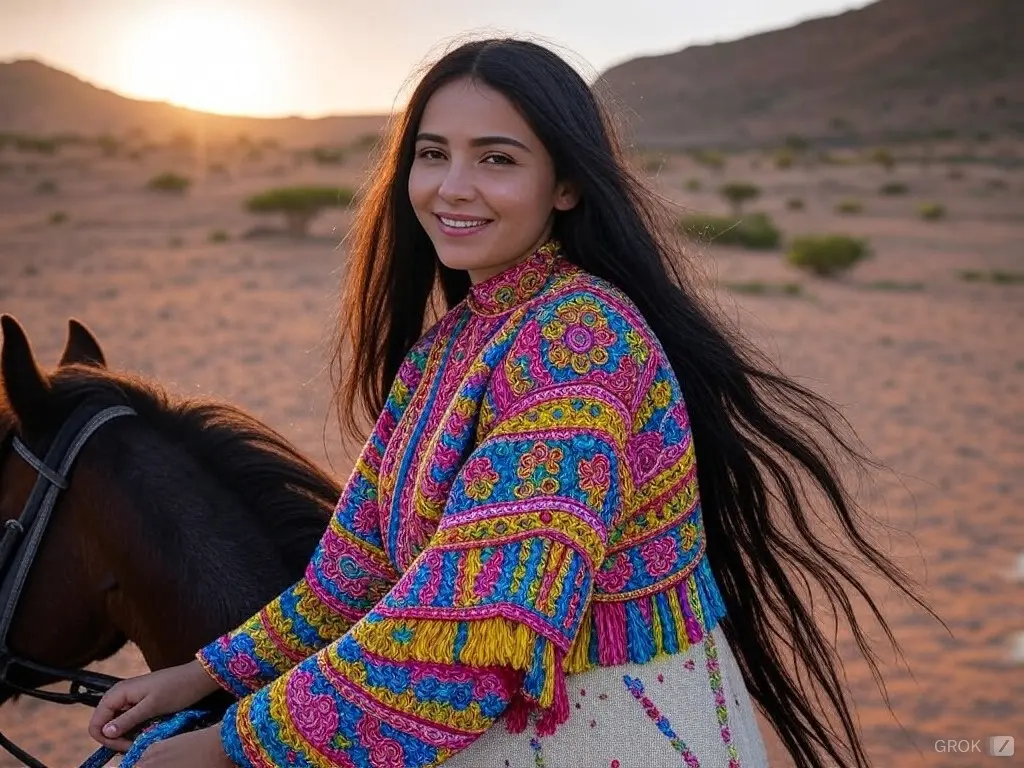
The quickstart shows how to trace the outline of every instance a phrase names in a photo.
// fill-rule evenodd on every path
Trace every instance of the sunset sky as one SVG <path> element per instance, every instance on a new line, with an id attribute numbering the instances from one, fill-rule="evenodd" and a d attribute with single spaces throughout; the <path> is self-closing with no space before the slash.
<path id="1" fill-rule="evenodd" d="M 567 51 L 587 76 L 632 57 L 676 51 L 690 45 L 728 40 L 865 5 L 854 0 L 496 0 L 175 0 L 0 0 L 0 61 L 32 57 L 127 96 L 168 101 L 206 111 L 264 116 L 386 112 L 401 103 L 406 83 L 415 68 L 457 35 L 487 32 L 529 35 Z"/>

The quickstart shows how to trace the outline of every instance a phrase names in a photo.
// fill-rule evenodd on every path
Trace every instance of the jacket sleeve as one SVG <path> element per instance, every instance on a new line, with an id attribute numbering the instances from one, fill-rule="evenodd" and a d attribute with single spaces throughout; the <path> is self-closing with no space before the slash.
<path id="1" fill-rule="evenodd" d="M 596 572 L 604 559 L 609 527 L 631 482 L 624 457 L 630 420 L 621 404 L 603 389 L 582 385 L 563 385 L 537 393 L 495 424 L 457 472 L 437 532 L 404 575 L 373 609 L 342 636 L 262 689 L 231 705 L 220 730 L 227 754 L 239 766 L 435 766 L 470 745 L 504 713 L 512 730 L 524 729 L 529 710 L 538 710 L 541 735 L 569 717 L 564 672 L 573 655 L 585 654 L 590 641 L 584 616 L 590 604 Z"/>
<path id="2" fill-rule="evenodd" d="M 303 576 L 244 623 L 200 649 L 195 657 L 222 687 L 240 697 L 257 690 L 342 635 L 380 600 L 398 578 L 383 547 L 377 502 L 378 472 L 384 448 L 404 407 L 411 397 L 411 380 L 416 371 L 418 358 L 414 358 L 400 371 L 386 405 L 349 478 L 329 522 L 308 563 Z"/>

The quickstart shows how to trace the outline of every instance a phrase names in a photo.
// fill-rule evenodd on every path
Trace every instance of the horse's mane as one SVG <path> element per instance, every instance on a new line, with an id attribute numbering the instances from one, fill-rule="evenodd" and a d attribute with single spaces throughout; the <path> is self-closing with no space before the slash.
<path id="1" fill-rule="evenodd" d="M 282 435 L 243 410 L 229 403 L 205 398 L 172 396 L 153 382 L 131 374 L 83 365 L 66 365 L 55 369 L 50 379 L 52 415 L 65 419 L 76 405 L 88 397 L 109 405 L 129 405 L 150 425 L 174 440 L 203 466 L 210 467 L 218 482 L 232 490 L 279 547 L 287 564 L 299 570 L 305 566 L 319 537 L 323 534 L 342 489 L 338 483 L 299 451 Z M 0 435 L 5 429 L 4 409 L 0 403 Z"/>

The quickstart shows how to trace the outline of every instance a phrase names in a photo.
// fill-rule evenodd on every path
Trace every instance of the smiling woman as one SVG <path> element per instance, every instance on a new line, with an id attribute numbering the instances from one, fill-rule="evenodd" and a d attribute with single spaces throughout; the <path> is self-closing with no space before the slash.
<path id="1" fill-rule="evenodd" d="M 143 17 L 123 38 L 127 89 L 141 97 L 168 101 L 181 106 L 216 113 L 253 115 L 272 112 L 275 89 L 267 85 L 282 78 L 280 47 L 268 28 L 260 24 L 256 14 L 234 14 L 222 10 L 179 7 Z"/>

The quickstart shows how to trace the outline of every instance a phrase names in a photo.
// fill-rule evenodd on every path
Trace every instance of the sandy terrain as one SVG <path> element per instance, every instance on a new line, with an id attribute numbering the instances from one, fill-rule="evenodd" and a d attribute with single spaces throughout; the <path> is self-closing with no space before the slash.
<path id="1" fill-rule="evenodd" d="M 813 279 L 786 266 L 779 254 L 714 248 L 703 259 L 722 284 L 721 301 L 785 368 L 839 402 L 869 447 L 890 469 L 863 498 L 896 533 L 887 546 L 924 585 L 925 596 L 950 627 L 951 635 L 920 611 L 883 594 L 884 605 L 906 653 L 906 666 L 882 654 L 894 718 L 884 705 L 865 666 L 852 658 L 847 671 L 871 755 L 881 768 L 989 765 L 989 756 L 936 754 L 933 745 L 939 739 L 980 739 L 985 750 L 989 735 L 1017 735 L 1019 755 L 1004 764 L 1024 764 L 1024 663 L 1019 635 L 1024 627 L 1024 371 L 1024 283 L 964 280 L 960 270 L 1024 272 L 1024 173 L 979 163 L 963 164 L 963 178 L 950 178 L 948 164 L 900 166 L 891 174 L 865 165 L 822 165 L 783 171 L 750 157 L 732 158 L 722 175 L 698 167 L 685 157 L 672 157 L 656 176 L 667 195 L 694 209 L 722 210 L 713 190 L 722 179 L 753 179 L 765 190 L 752 209 L 769 211 L 787 235 L 836 230 L 869 237 L 877 255 L 838 283 Z M 104 158 L 85 147 L 46 159 L 5 150 L 0 160 L 0 309 L 21 319 L 44 362 L 53 363 L 61 347 L 69 314 L 82 319 L 98 334 L 112 365 L 152 375 L 174 391 L 211 393 L 247 407 L 326 463 L 323 438 L 327 394 L 325 353 L 348 214 L 330 210 L 316 220 L 309 241 L 239 238 L 259 222 L 239 205 L 247 194 L 284 182 L 355 183 L 361 170 L 358 156 L 341 167 L 296 166 L 284 151 L 266 151 L 258 164 L 228 158 L 231 177 L 210 176 L 181 197 L 143 191 L 145 180 L 167 167 L 189 172 L 190 160 L 164 152 L 138 162 Z M 0 712 L 0 728 L 52 766 L 76 766 L 94 747 L 84 732 L 88 711 L 22 701 Z M 123 675 L 143 671 L 139 657 L 130 647 L 101 667 Z M 939 200 L 949 208 L 949 219 L 929 224 L 915 215 L 921 200 Z M 798 282 L 800 294 L 755 295 L 735 288 L 753 282 L 762 288 Z M 327 424 L 334 470 L 344 478 L 351 464 Z M 891 177 L 911 185 L 907 197 L 880 197 L 878 187 Z M 837 216 L 834 204 L 854 196 L 866 206 L 859 216 Z M 806 202 L 804 211 L 787 211 L 784 201 L 796 195 Z M 705 192 L 686 192 L 691 177 L 703 180 Z M 56 192 L 36 192 L 46 178 L 56 182 Z M 228 242 L 209 242 L 215 229 L 229 233 Z M 67 212 L 64 224 L 48 223 L 56 211 Z"/>

